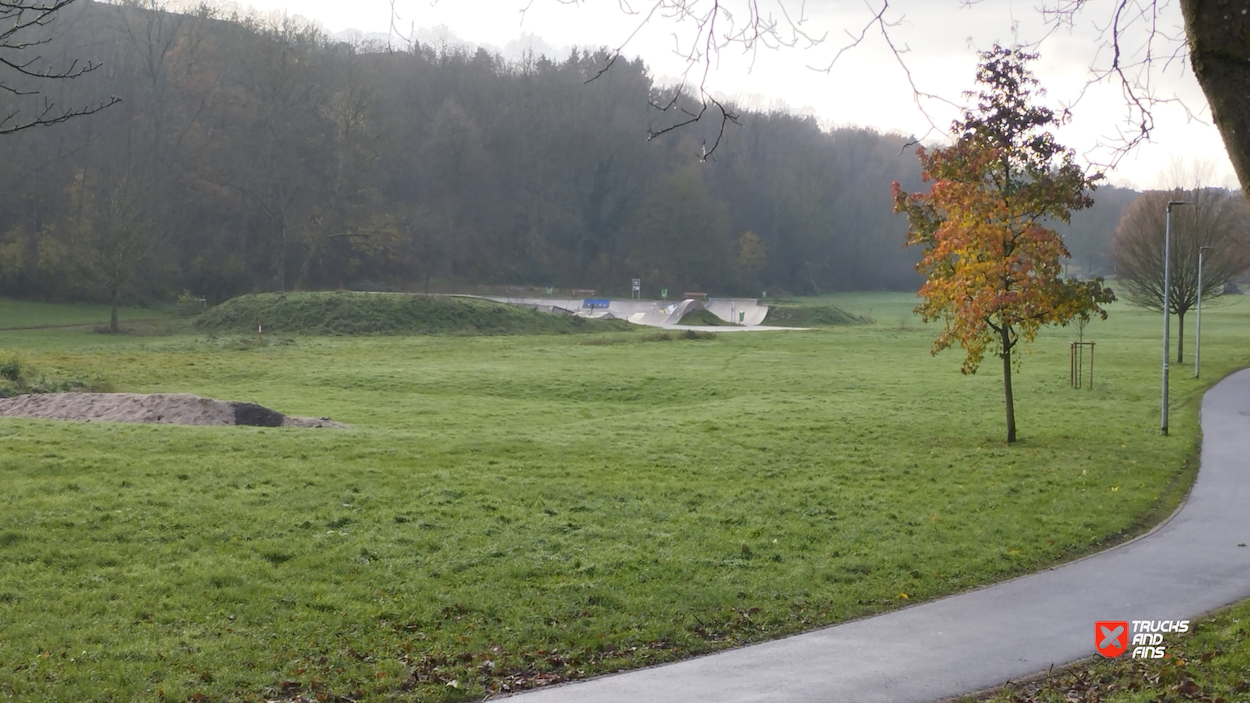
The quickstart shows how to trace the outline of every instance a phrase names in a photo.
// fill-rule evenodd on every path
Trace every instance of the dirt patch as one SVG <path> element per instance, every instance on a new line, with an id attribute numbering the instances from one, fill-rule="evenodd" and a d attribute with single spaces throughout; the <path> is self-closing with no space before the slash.
<path id="1" fill-rule="evenodd" d="M 350 426 L 324 418 L 304 418 L 288 417 L 276 411 L 251 403 L 229 402 L 185 394 L 79 393 L 26 394 L 0 400 L 0 417 L 18 417 L 89 422 L 117 422 L 198 425 L 203 426 L 230 425 L 346 428 Z"/>

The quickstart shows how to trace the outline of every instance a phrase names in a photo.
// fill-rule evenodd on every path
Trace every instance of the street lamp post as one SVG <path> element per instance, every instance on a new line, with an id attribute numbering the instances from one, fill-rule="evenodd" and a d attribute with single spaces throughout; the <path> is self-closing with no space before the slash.
<path id="1" fill-rule="evenodd" d="M 1202 272 L 1204 251 L 1214 249 L 1210 246 L 1203 246 L 1199 248 L 1198 267 L 1197 296 L 1197 303 L 1195 333 L 1194 370 L 1194 378 L 1199 378 L 1200 343 L 1201 321 L 1202 295 Z"/>
<path id="2" fill-rule="evenodd" d="M 1162 306 L 1164 320 L 1162 366 L 1162 396 L 1161 427 L 1162 433 L 1166 436 L 1168 432 L 1168 400 L 1170 333 L 1170 225 L 1173 206 L 1191 204 L 1185 201 L 1169 201 L 1166 207 L 1165 230 L 1165 244 L 1164 261 L 1165 265 Z"/>

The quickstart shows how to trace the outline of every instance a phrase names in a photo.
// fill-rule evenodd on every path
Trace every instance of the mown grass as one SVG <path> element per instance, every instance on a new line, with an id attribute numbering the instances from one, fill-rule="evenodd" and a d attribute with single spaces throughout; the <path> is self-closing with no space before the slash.
<path id="1" fill-rule="evenodd" d="M 1168 658 L 1158 659 L 1133 659 L 1126 656 L 1110 660 L 1098 657 L 1030 682 L 1005 686 L 984 696 L 965 699 L 969 703 L 982 700 L 991 703 L 1068 703 L 1072 701 L 1099 701 L 1105 703 L 1154 703 L 1158 701 L 1243 701 L 1250 695 L 1250 602 L 1244 602 L 1191 622 L 1191 633 L 1171 636 L 1167 645 Z"/>
<path id="2" fill-rule="evenodd" d="M 881 316 L 876 324 L 813 331 L 724 334 L 657 344 L 585 344 L 590 337 L 293 337 L 283 343 L 234 348 L 204 337 L 115 338 L 62 329 L 3 334 L 0 342 L 41 367 L 107 376 L 120 390 L 182 392 L 256 402 L 289 414 L 333 417 L 356 426 L 346 431 L 78 424 L 0 418 L 0 696 L 36 700 L 172 699 L 253 700 L 296 693 L 360 695 L 371 700 L 456 700 L 677 658 L 873 613 L 1041 568 L 1139 532 L 1173 510 L 1193 478 L 1199 392 L 1220 376 L 1248 364 L 1249 303 L 1204 308 L 1203 382 L 1174 371 L 1172 436 L 1158 435 L 1158 318 L 1121 306 L 1085 331 L 1098 345 L 1095 389 L 1068 388 L 1068 329 L 1045 332 L 1015 379 L 1022 442 L 1004 446 L 1000 382 L 991 371 L 962 378 L 958 354 L 928 355 L 934 329 Z M 910 296 L 860 296 L 872 309 L 910 309 Z"/>
<path id="3" fill-rule="evenodd" d="M 630 330 L 629 322 L 615 320 L 597 320 L 565 315 L 555 315 L 523 307 L 468 297 L 426 296 L 398 293 L 338 292 L 265 293 L 240 296 L 213 308 L 197 317 L 192 326 L 199 330 L 214 333 L 256 333 L 259 318 L 265 331 L 279 334 L 338 335 L 419 334 L 491 335 L 585 333 Z"/>

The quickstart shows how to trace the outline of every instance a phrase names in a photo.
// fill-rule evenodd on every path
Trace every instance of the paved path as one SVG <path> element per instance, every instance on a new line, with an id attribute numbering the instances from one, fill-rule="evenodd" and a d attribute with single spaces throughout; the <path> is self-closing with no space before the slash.
<path id="1" fill-rule="evenodd" d="M 582 703 L 686 701 L 884 702 L 929 701 L 994 686 L 1095 654 L 1094 623 L 1098 620 L 1187 619 L 1250 596 L 1250 547 L 1239 546 L 1250 542 L 1250 370 L 1243 370 L 1216 385 L 1202 400 L 1203 444 L 1199 477 L 1183 509 L 1168 522 L 1145 537 L 1073 563 L 990 587 L 878 616 L 770 642 L 667 665 L 516 695 L 524 703 Z"/>

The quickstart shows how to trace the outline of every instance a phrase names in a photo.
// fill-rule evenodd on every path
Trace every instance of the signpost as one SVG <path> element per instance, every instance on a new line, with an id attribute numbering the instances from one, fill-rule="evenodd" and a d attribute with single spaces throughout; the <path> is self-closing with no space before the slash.
<path id="1" fill-rule="evenodd" d="M 1170 338 L 1170 284 L 1171 280 L 1170 257 L 1170 225 L 1173 206 L 1193 204 L 1185 201 L 1168 201 L 1166 208 L 1164 254 L 1164 277 L 1162 306 L 1164 322 L 1163 337 L 1162 390 L 1161 430 L 1163 435 L 1168 435 L 1169 406 L 1169 360 Z"/>
<path id="2" fill-rule="evenodd" d="M 1203 258 L 1204 252 L 1214 248 L 1210 246 L 1203 246 L 1199 248 L 1198 267 L 1197 304 L 1197 316 L 1195 330 L 1194 373 L 1194 378 L 1199 378 L 1199 373 L 1201 322 L 1202 298 L 1203 294 L 1202 287 L 1202 280 Z"/>
<path id="3" fill-rule="evenodd" d="M 640 286 L 641 282 L 639 278 L 632 278 L 632 288 L 631 299 L 640 299 Z"/>

